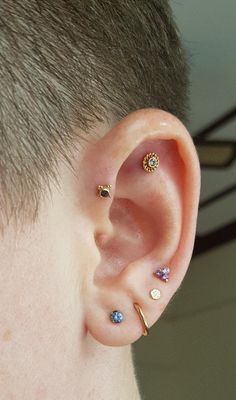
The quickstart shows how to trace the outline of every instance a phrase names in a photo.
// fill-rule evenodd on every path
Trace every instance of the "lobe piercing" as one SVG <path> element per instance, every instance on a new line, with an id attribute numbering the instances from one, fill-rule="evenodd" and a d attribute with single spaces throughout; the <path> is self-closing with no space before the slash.
<path id="1" fill-rule="evenodd" d="M 143 329 L 143 336 L 147 336 L 149 333 L 149 326 L 145 317 L 141 308 L 138 303 L 134 303 L 134 307 L 136 310 L 140 319 Z"/>
<path id="2" fill-rule="evenodd" d="M 110 318 L 113 323 L 117 324 L 122 322 L 124 318 L 124 317 L 121 311 L 116 310 L 114 311 L 110 314 Z"/>
<path id="3" fill-rule="evenodd" d="M 153 289 L 150 291 L 150 295 L 153 300 L 157 300 L 160 299 L 161 295 L 161 292 L 157 289 Z"/>
<path id="4" fill-rule="evenodd" d="M 162 267 L 157 270 L 154 274 L 156 277 L 163 281 L 167 283 L 169 280 L 169 278 L 170 268 L 165 266 L 166 267 Z"/>
<path id="5" fill-rule="evenodd" d="M 147 172 L 153 172 L 158 168 L 159 164 L 159 156 L 155 153 L 150 153 L 146 154 L 143 160 L 143 169 Z"/>
<path id="6" fill-rule="evenodd" d="M 101 197 L 105 197 L 103 198 L 110 197 L 110 195 L 111 185 L 98 185 L 98 195 Z"/>

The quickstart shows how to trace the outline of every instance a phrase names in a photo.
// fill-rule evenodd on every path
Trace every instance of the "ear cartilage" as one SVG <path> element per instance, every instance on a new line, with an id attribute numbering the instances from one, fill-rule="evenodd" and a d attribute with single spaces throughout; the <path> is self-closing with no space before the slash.
<path id="1" fill-rule="evenodd" d="M 114 311 L 110 314 L 110 318 L 113 323 L 116 324 L 121 323 L 124 319 L 123 313 L 120 311 L 116 310 Z"/>
<path id="2" fill-rule="evenodd" d="M 158 168 L 160 160 L 159 161 L 159 156 L 155 153 L 147 153 L 143 159 L 143 169 L 147 172 L 153 172 Z"/>
<path id="3" fill-rule="evenodd" d="M 143 329 L 143 336 L 147 336 L 149 333 L 149 326 L 142 310 L 139 304 L 138 303 L 134 303 L 134 307 L 137 312 L 141 322 Z"/>
<path id="4" fill-rule="evenodd" d="M 157 289 L 155 288 L 150 291 L 150 295 L 153 300 L 159 300 L 161 296 L 161 292 Z"/>
<path id="5" fill-rule="evenodd" d="M 169 278 L 170 268 L 165 266 L 160 268 L 153 274 L 156 276 L 156 277 L 163 281 L 167 283 L 169 280 Z"/>
<path id="6" fill-rule="evenodd" d="M 99 185 L 98 188 L 98 195 L 101 197 L 105 198 L 110 197 L 110 195 L 111 185 Z"/>

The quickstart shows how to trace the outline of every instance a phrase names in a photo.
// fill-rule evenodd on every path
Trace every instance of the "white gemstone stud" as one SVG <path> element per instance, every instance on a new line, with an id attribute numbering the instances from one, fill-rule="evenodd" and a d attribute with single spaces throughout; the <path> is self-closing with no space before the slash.
<path id="1" fill-rule="evenodd" d="M 150 291 L 150 295 L 153 300 L 157 300 L 160 299 L 161 295 L 161 292 L 157 289 L 153 289 Z"/>

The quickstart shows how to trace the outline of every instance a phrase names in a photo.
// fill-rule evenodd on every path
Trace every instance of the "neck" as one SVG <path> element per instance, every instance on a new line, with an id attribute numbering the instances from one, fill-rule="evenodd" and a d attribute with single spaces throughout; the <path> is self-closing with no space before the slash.
<path id="1" fill-rule="evenodd" d="M 83 367 L 80 373 L 81 391 L 84 395 L 78 399 L 85 399 L 108 400 L 112 399 L 117 400 L 140 400 L 133 366 L 131 346 L 119 347 L 108 347 L 101 345 L 90 336 L 88 336 L 86 345 L 82 347 L 84 348 L 81 358 Z"/>
<path id="2" fill-rule="evenodd" d="M 10 399 L 25 400 L 31 399 L 70 400 L 140 400 L 135 377 L 130 346 L 120 347 L 107 347 L 94 340 L 84 329 L 83 310 L 78 293 L 78 268 L 71 268 L 75 263 L 72 257 L 71 245 L 66 242 L 72 242 L 70 234 L 59 235 L 61 242 L 57 244 L 58 234 L 52 230 L 51 226 L 57 226 L 58 218 L 50 224 L 52 217 L 48 217 L 39 225 L 27 229 L 18 236 L 9 229 L 0 243 L 1 268 L 0 291 L 0 400 Z M 62 254 L 63 249 L 69 249 L 66 253 L 66 259 Z M 56 228 L 58 232 L 64 230 Z"/>

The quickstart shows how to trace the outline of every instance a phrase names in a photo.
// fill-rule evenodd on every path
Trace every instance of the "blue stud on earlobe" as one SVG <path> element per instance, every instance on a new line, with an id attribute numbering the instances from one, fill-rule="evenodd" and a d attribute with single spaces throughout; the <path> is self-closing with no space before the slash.
<path id="1" fill-rule="evenodd" d="M 118 324 L 116 323 L 121 323 L 123 321 L 124 317 L 122 313 L 122 312 L 116 310 L 114 311 L 110 314 L 110 318 L 113 323 Z"/>

